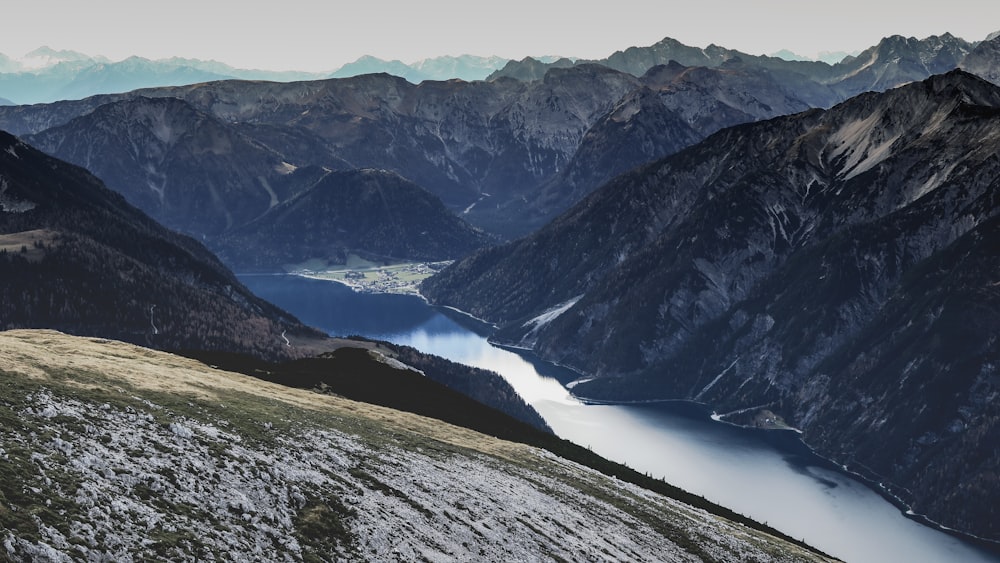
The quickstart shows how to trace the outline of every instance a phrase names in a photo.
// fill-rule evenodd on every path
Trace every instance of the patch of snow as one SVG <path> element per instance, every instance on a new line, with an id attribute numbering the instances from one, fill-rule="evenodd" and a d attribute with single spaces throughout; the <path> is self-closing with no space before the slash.
<path id="1" fill-rule="evenodd" d="M 533 326 L 536 330 L 550 323 L 555 319 L 564 313 L 577 303 L 583 297 L 583 293 L 549 309 L 537 316 L 527 321 L 523 325 L 525 328 Z"/>
<path id="2" fill-rule="evenodd" d="M 525 322 L 522 326 L 525 328 L 530 328 L 529 332 L 521 339 L 520 345 L 530 348 L 534 343 L 540 330 L 574 306 L 583 296 L 582 294 L 572 298 L 545 311 L 539 315 Z"/>
<path id="3" fill-rule="evenodd" d="M 412 371 L 420 374 L 425 375 L 423 371 L 402 362 L 395 358 L 390 357 L 380 352 L 374 350 L 369 353 L 374 359 L 391 367 L 397 370 L 406 371 Z"/>
<path id="4" fill-rule="evenodd" d="M 584 378 L 580 378 L 570 382 L 565 385 L 567 389 L 571 390 L 578 385 L 598 379 L 594 377 L 586 377 Z"/>
<path id="5" fill-rule="evenodd" d="M 898 134 L 876 146 L 867 148 L 865 158 L 854 166 L 844 177 L 846 181 L 856 176 L 869 170 L 890 156 L 891 156 L 891 146 L 902 136 Z"/>
<path id="6" fill-rule="evenodd" d="M 880 126 L 882 114 L 876 112 L 863 119 L 856 120 L 843 125 L 834 133 L 830 137 L 828 143 L 830 158 L 846 158 L 841 167 L 840 174 L 845 179 L 850 179 L 870 169 L 890 156 L 890 147 L 900 138 L 900 134 L 896 134 L 885 140 L 879 140 Z"/>
<path id="7" fill-rule="evenodd" d="M 727 373 L 737 364 L 740 358 L 738 356 L 730 365 L 723 370 L 710 382 L 694 397 L 694 401 L 699 401 L 703 395 L 715 385 Z"/>
<path id="8" fill-rule="evenodd" d="M 943 171 L 936 172 L 923 184 L 915 191 L 911 197 L 912 201 L 915 201 L 938 188 L 947 180 L 952 172 L 962 161 L 956 161 L 951 164 Z"/>
<path id="9" fill-rule="evenodd" d="M 476 201 L 471 204 L 461 212 L 461 215 L 465 215 L 471 212 L 474 207 L 485 199 L 489 197 L 489 194 L 482 194 L 482 196 Z"/>
<path id="10" fill-rule="evenodd" d="M 258 180 L 263 188 L 268 193 L 269 197 L 269 210 L 279 204 L 278 196 L 270 185 L 267 179 L 263 176 L 258 176 Z"/>

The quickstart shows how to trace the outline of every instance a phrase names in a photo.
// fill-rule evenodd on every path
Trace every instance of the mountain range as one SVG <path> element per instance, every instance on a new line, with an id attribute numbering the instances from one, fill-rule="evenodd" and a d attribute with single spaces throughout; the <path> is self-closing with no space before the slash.
<path id="1" fill-rule="evenodd" d="M 307 260 L 334 262 L 352 253 L 382 259 L 464 258 L 424 283 L 421 292 L 432 302 L 461 309 L 500 326 L 493 339 L 579 371 L 573 393 L 596 401 L 694 400 L 712 405 L 724 421 L 799 429 L 817 451 L 863 476 L 919 514 L 952 529 L 998 542 L 998 384 L 997 199 L 1000 99 L 997 37 L 973 44 L 946 34 L 920 40 L 895 36 L 836 64 L 752 56 L 716 46 L 698 50 L 670 39 L 594 61 L 513 61 L 486 80 L 411 81 L 386 74 L 292 82 L 221 80 L 0 109 L 0 125 L 21 137 L 0 136 L 0 267 L 4 267 L 3 328 L 46 328 L 168 349 L 206 349 L 278 361 L 342 347 L 250 294 L 205 246 L 240 269 L 274 270 Z M 321 388 L 337 378 L 285 371 Z M 318 510 L 335 530 L 337 502 Z M 401 488 L 351 474 L 383 493 Z M 284 370 L 254 363 L 258 377 Z M 142 212 L 189 236 L 166 231 Z"/>
<path id="2" fill-rule="evenodd" d="M 135 204 L 170 226 L 198 236 L 210 236 L 246 223 L 298 189 L 289 170 L 317 166 L 333 169 L 370 168 L 391 170 L 432 193 L 469 223 L 498 236 L 512 238 L 531 232 L 609 178 L 634 166 L 676 151 L 726 126 L 808 109 L 828 95 L 822 86 L 777 80 L 769 71 L 734 62 L 715 69 L 659 66 L 640 78 L 595 64 L 552 70 L 543 81 L 526 82 L 504 79 L 488 82 L 426 82 L 416 85 L 386 74 L 290 84 L 228 81 L 103 96 L 44 105 L 0 108 L 0 124 L 54 155 L 90 169 Z M 593 156 L 611 146 L 618 147 L 613 158 Z M 172 102 L 154 102 L 152 98 L 174 98 Z"/>
<path id="3" fill-rule="evenodd" d="M 468 55 L 427 58 L 408 64 L 397 60 L 387 61 L 367 55 L 332 72 L 275 71 L 236 68 L 217 61 L 175 57 L 155 60 L 134 56 L 115 62 L 101 56 L 91 56 L 79 52 L 42 47 L 16 59 L 0 53 L 0 94 L 21 104 L 47 103 L 62 100 L 74 100 L 100 94 L 125 92 L 141 88 L 182 85 L 225 79 L 260 80 L 285 82 L 350 77 L 364 74 L 387 73 L 402 77 L 414 83 L 430 80 L 460 79 L 470 81 L 484 79 L 508 61 L 497 56 L 485 57 Z M 541 57 L 544 62 L 554 57 Z"/>
<path id="4" fill-rule="evenodd" d="M 863 89 L 882 90 L 963 64 L 987 78 L 996 74 L 990 52 L 997 40 L 972 44 L 946 34 L 920 40 L 891 36 L 856 57 L 834 65 L 757 57 L 714 46 L 701 50 L 667 39 L 649 47 L 627 49 L 595 64 L 563 59 L 541 67 L 547 74 L 532 80 L 511 80 L 513 62 L 489 81 L 425 81 L 418 85 L 385 74 L 291 83 L 220 81 L 189 86 L 149 89 L 44 105 L 0 108 L 0 125 L 58 156 L 87 167 L 156 218 L 193 235 L 210 237 L 246 224 L 297 191 L 288 170 L 318 166 L 335 170 L 371 168 L 393 171 L 440 198 L 451 211 L 479 228 L 503 238 L 516 238 L 532 232 L 612 177 L 642 163 L 671 154 L 725 127 L 831 105 Z M 233 146 L 223 158 L 215 141 L 192 136 L 175 139 L 180 145 L 167 151 L 163 140 L 145 129 L 153 123 L 128 117 L 145 111 L 139 98 L 177 98 L 185 102 L 160 109 L 163 123 L 194 121 Z M 87 154 L 107 154 L 108 161 L 89 159 Z M 131 101 L 115 110 L 98 107 Z"/>
<path id="5" fill-rule="evenodd" d="M 322 73 L 238 69 L 217 61 L 177 58 L 155 60 L 134 56 L 118 61 L 111 61 L 105 57 L 88 55 L 78 52 L 41 47 L 16 60 L 0 53 L 0 94 L 20 104 L 32 104 L 77 99 L 99 94 L 130 91 L 137 88 L 188 84 L 213 80 L 230 79 L 290 81 L 316 79 L 326 76 Z"/>
<path id="6" fill-rule="evenodd" d="M 270 129 L 260 124 L 241 126 L 204 112 L 179 99 L 137 97 L 106 104 L 59 127 L 26 137 L 31 143 L 55 155 L 90 169 L 133 203 L 167 225 L 201 239 L 231 262 L 229 266 L 269 269 L 313 259 L 343 263 L 349 253 L 363 253 L 374 259 L 446 260 L 466 254 L 489 243 L 489 238 L 446 210 L 441 202 L 427 191 L 388 172 L 347 175 L 327 169 L 349 167 L 332 155 L 309 157 L 323 150 L 307 131 Z M 288 161 L 310 164 L 301 168 Z M 338 204 L 342 211 L 331 215 Z M 254 247 L 254 252 L 238 251 Z"/>
<path id="7" fill-rule="evenodd" d="M 978 44 L 946 34 L 920 39 L 896 35 L 887 37 L 856 56 L 849 56 L 834 64 L 817 61 L 788 60 L 776 57 L 752 55 L 712 44 L 704 49 L 685 45 L 670 37 L 648 47 L 631 47 L 600 60 L 578 60 L 571 64 L 598 64 L 640 77 L 653 67 L 674 61 L 685 66 L 716 67 L 734 59 L 767 70 L 784 79 L 807 80 L 830 88 L 829 96 L 825 103 L 816 103 L 816 107 L 824 107 L 869 90 L 880 91 L 956 68 Z M 564 60 L 549 64 L 540 64 L 537 60 L 510 63 L 489 77 L 489 80 L 511 75 L 520 79 L 540 79 L 551 68 L 567 66 L 568 61 Z"/>
<path id="8" fill-rule="evenodd" d="M 581 376 L 571 389 L 580 397 L 604 400 L 686 399 L 707 402 L 728 419 L 747 424 L 764 408 L 780 415 L 822 453 L 866 475 L 931 520 L 988 538 L 1000 538 L 992 507 L 997 505 L 997 376 L 1000 298 L 994 277 L 997 270 L 1000 88 L 959 70 L 884 92 L 864 94 L 833 107 L 726 129 L 675 155 L 618 176 L 532 236 L 476 254 L 424 282 L 421 292 L 435 303 L 456 307 L 501 326 L 492 339 L 578 370 Z"/>

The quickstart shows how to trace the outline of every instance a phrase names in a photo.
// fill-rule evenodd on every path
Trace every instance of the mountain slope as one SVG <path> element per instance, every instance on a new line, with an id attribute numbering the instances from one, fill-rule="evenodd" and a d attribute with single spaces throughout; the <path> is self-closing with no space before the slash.
<path id="1" fill-rule="evenodd" d="M 141 97 L 103 105 L 66 124 L 26 138 L 28 142 L 48 153 L 86 168 L 135 205 L 169 227 L 197 236 L 216 235 L 252 220 L 291 195 L 280 180 L 292 170 L 279 154 L 242 134 L 231 126 L 176 99 Z"/>
<path id="2" fill-rule="evenodd" d="M 533 236 L 458 263 L 424 283 L 421 291 L 433 301 L 457 307 L 503 326 L 496 338 L 575 368 L 593 378 L 574 387 L 576 394 L 605 399 L 684 398 L 710 402 L 722 413 L 771 409 L 805 432 L 805 439 L 829 456 L 864 471 L 917 510 L 946 525 L 991 538 L 1000 538 L 989 511 L 1000 494 L 991 442 L 998 428 L 992 367 L 997 361 L 995 309 L 1000 303 L 994 284 L 1000 137 L 1000 89 L 966 73 L 957 71 L 880 94 L 868 93 L 833 108 L 727 129 L 672 157 L 616 178 Z"/>
<path id="3" fill-rule="evenodd" d="M 290 389 L 205 366 L 194 361 L 114 342 L 70 337 L 47 331 L 0 332 L 0 382 L 6 391 L 0 402 L 0 449 L 5 460 L 0 485 L 0 532 L 5 556 L 15 559 L 130 558 L 183 560 L 238 559 L 250 554 L 266 560 L 501 559 L 585 559 L 761 561 L 821 561 L 827 559 L 781 540 L 533 448 L 496 439 L 434 420 L 308 391 Z"/>
<path id="4" fill-rule="evenodd" d="M 276 205 L 262 216 L 226 233 L 210 243 L 225 262 L 240 270 L 273 267 L 278 264 L 294 264 L 316 259 L 335 264 L 347 263 L 348 254 L 361 254 L 372 260 L 402 260 L 442 261 L 466 255 L 491 243 L 492 239 L 449 212 L 439 200 L 418 186 L 391 172 L 365 169 L 341 172 L 325 172 L 312 184 L 296 195 Z"/>
<path id="5" fill-rule="evenodd" d="M 53 159 L 5 133 L 0 133 L 0 268 L 4 282 L 0 287 L 0 322 L 3 328 L 36 327 L 53 328 L 76 334 L 111 337 L 161 348 L 225 349 L 274 358 L 301 356 L 322 347 L 323 335 L 304 326 L 289 315 L 252 295 L 212 254 L 195 241 L 168 231 L 133 207 L 84 170 Z M 295 342 L 295 346 L 286 345 L 283 334 Z"/>

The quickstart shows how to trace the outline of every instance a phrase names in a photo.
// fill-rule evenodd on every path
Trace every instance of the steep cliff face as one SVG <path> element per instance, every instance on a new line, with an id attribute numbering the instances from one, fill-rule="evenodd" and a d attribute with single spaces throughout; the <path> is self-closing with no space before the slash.
<path id="1" fill-rule="evenodd" d="M 687 398 L 710 402 L 722 413 L 769 407 L 806 432 L 805 439 L 846 464 L 869 471 L 895 493 L 944 524 L 996 538 L 1000 533 L 989 514 L 1000 491 L 990 438 L 998 431 L 994 379 L 999 294 L 995 290 L 1000 132 L 1000 89 L 958 70 L 881 94 L 865 94 L 833 108 L 724 130 L 691 149 L 614 180 L 531 238 L 469 258 L 425 283 L 424 295 L 503 325 L 497 340 L 532 348 L 545 357 L 574 367 L 595 378 L 573 387 L 576 394 L 607 399 Z"/>

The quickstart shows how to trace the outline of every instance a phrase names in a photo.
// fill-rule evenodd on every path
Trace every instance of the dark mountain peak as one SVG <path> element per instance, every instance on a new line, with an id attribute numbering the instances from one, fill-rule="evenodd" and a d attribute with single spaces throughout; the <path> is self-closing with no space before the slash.
<path id="1" fill-rule="evenodd" d="M 908 37 L 898 34 L 894 34 L 882 38 L 877 45 L 879 47 L 883 47 L 904 45 L 912 41 L 916 41 L 916 38 L 912 37 Z"/>
<path id="2" fill-rule="evenodd" d="M 688 67 L 676 61 L 671 59 L 666 65 L 658 65 L 657 67 L 653 67 L 651 70 L 658 68 L 664 68 L 671 72 L 678 72 L 683 70 Z"/>
<path id="3" fill-rule="evenodd" d="M 422 76 L 409 66 L 398 60 L 386 60 L 369 55 L 364 55 L 352 62 L 344 65 L 329 76 L 332 78 L 345 78 L 354 76 L 384 72 L 403 77 L 412 78 L 415 82 L 419 82 Z"/>
<path id="4" fill-rule="evenodd" d="M 912 121 L 903 126 L 915 127 L 919 125 L 919 120 L 926 118 L 925 110 L 932 110 L 941 116 L 946 111 L 951 111 L 960 106 L 970 106 L 996 109 L 1000 107 L 1000 87 L 964 70 L 956 69 L 944 74 L 934 75 L 920 82 L 904 85 L 889 91 L 876 98 L 887 113 L 914 116 Z"/>
<path id="5" fill-rule="evenodd" d="M 656 65 L 650 68 L 641 78 L 642 82 L 648 85 L 665 85 L 690 68 L 679 63 L 675 60 L 670 60 L 667 64 Z"/>
<path id="6" fill-rule="evenodd" d="M 711 42 L 704 50 L 708 53 L 718 53 L 722 54 L 739 53 L 739 51 L 735 51 L 716 44 Z"/>
<path id="7" fill-rule="evenodd" d="M 688 47 L 676 39 L 669 37 L 665 37 L 657 42 L 652 46 L 669 47 Z"/>
<path id="8" fill-rule="evenodd" d="M 333 264 L 344 264 L 351 253 L 377 261 L 422 260 L 436 261 L 459 258 L 493 242 L 490 237 L 469 225 L 449 211 L 440 200 L 413 182 L 392 171 L 371 167 L 341 171 L 327 171 L 306 190 L 275 206 L 259 218 L 220 237 L 215 243 L 220 255 L 229 263 L 241 269 L 272 270 L 279 266 L 317 260 Z"/>
<path id="9" fill-rule="evenodd" d="M 930 90 L 939 95 L 944 94 L 949 95 L 958 92 L 969 99 L 970 103 L 975 103 L 981 105 L 995 106 L 998 102 L 997 94 L 999 87 L 968 71 L 961 69 L 955 69 L 946 73 L 930 76 L 924 82 Z"/>

